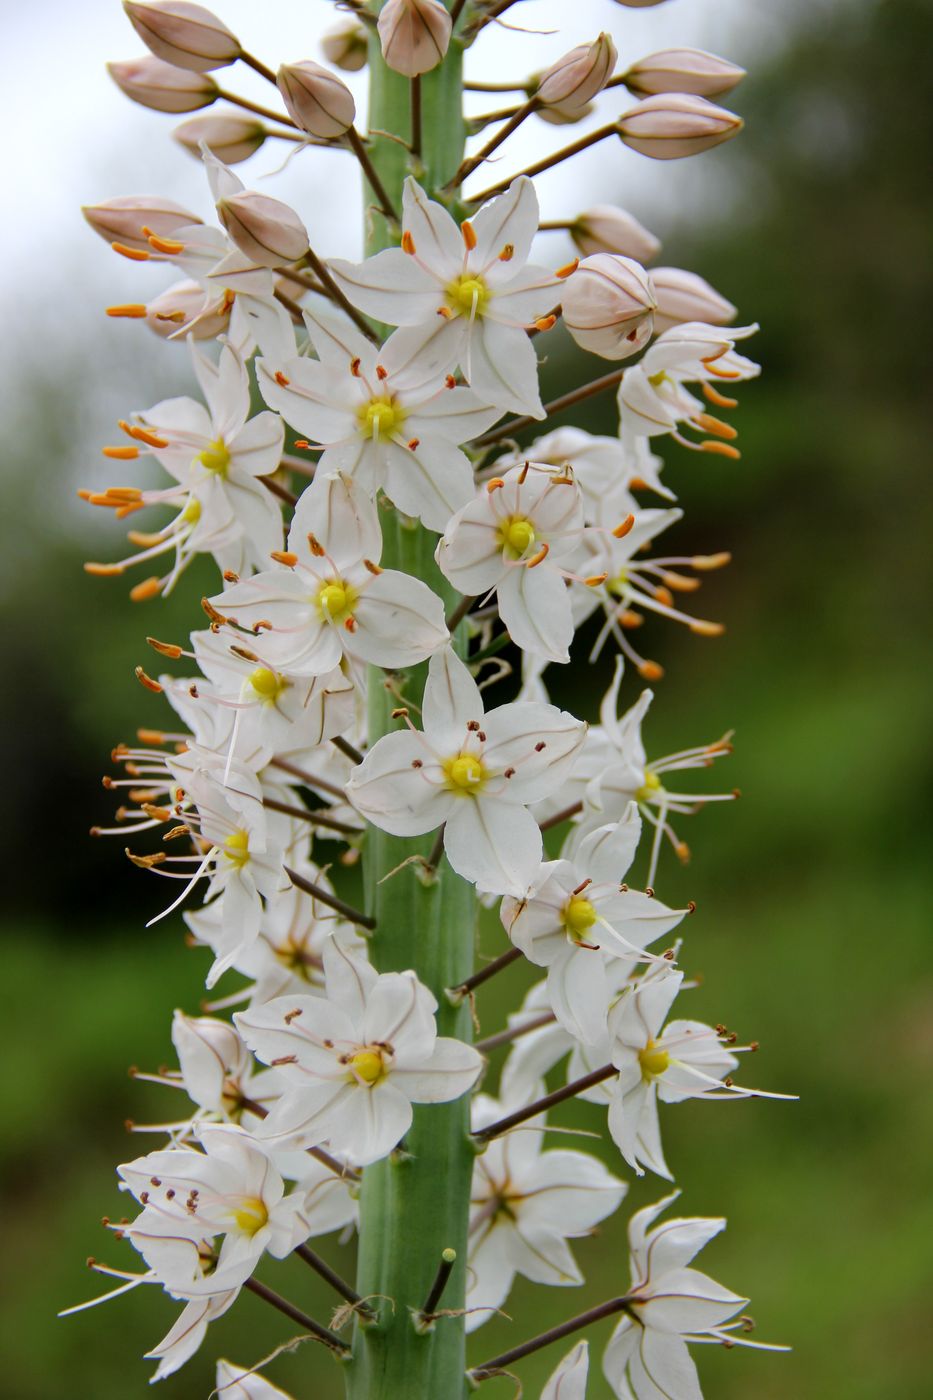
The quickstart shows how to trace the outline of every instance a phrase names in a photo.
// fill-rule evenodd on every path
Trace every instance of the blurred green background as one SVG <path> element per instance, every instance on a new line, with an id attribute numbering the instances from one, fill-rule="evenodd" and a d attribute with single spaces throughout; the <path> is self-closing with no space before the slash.
<path id="1" fill-rule="evenodd" d="M 662 1129 L 687 1213 L 728 1214 L 730 1228 L 701 1261 L 722 1282 L 750 1295 L 761 1338 L 792 1343 L 788 1357 L 704 1349 L 699 1363 L 710 1398 L 923 1400 L 931 1394 L 930 1292 L 933 1287 L 933 973 L 929 956 L 930 612 L 929 465 L 930 187 L 919 158 L 933 138 L 929 76 L 933 13 L 926 0 L 883 0 L 813 15 L 776 59 L 760 61 L 734 101 L 749 129 L 720 162 L 704 218 L 661 226 L 665 262 L 698 269 L 763 327 L 751 350 L 766 374 L 740 393 L 741 463 L 664 449 L 686 519 L 671 538 L 687 551 L 733 550 L 734 566 L 706 583 L 703 612 L 729 625 L 719 642 L 653 626 L 648 650 L 668 667 L 646 729 L 650 755 L 736 731 L 737 753 L 714 777 L 743 789 L 742 800 L 684 823 L 695 863 L 662 871 L 666 900 L 696 899 L 685 964 L 705 979 L 689 1011 L 762 1043 L 745 1076 L 765 1087 L 800 1093 L 800 1103 L 690 1104 L 666 1112 Z M 123 863 L 117 844 L 91 843 L 85 833 L 111 806 L 99 783 L 112 742 L 161 717 L 160 705 L 131 680 L 146 628 L 174 638 L 196 618 L 197 578 L 159 612 L 131 608 L 122 586 L 84 577 L 81 559 L 114 556 L 114 528 L 72 512 L 61 483 L 101 440 L 101 403 L 117 413 L 175 387 L 177 370 L 139 334 L 99 336 L 104 369 L 49 318 L 44 353 L 24 352 L 6 414 L 4 445 L 8 531 L 0 564 L 6 668 L 1 729 L 7 797 L 4 1014 L 7 1044 L 2 1172 L 5 1227 L 3 1393 L 13 1400 L 122 1400 L 143 1394 L 150 1367 L 138 1357 L 166 1331 L 177 1307 L 148 1289 L 65 1323 L 54 1312 L 97 1291 L 84 1256 L 131 1260 L 96 1222 L 120 1211 L 112 1165 L 146 1146 L 123 1135 L 123 1117 L 160 1118 L 175 1106 L 122 1074 L 129 1061 L 152 1067 L 170 1058 L 169 1010 L 199 1006 L 199 965 L 184 949 L 180 924 L 143 929 L 163 892 Z M 516 1287 L 508 1306 L 515 1320 L 489 1323 L 473 1342 L 477 1361 L 619 1289 L 625 1212 L 577 1249 L 588 1283 L 579 1291 Z M 181 1400 L 209 1394 L 214 1354 L 251 1364 L 290 1335 L 288 1323 L 247 1295 L 212 1331 L 203 1352 L 161 1392 Z M 327 1357 L 306 1347 L 271 1373 L 299 1399 L 332 1400 L 341 1388 Z M 302 1264 L 276 1268 L 275 1285 L 322 1318 L 332 1302 Z M 489 1030 L 520 991 L 521 973 L 510 972 L 485 1000 Z M 560 1352 L 525 1364 L 526 1393 L 534 1396 Z M 635 1207 L 662 1194 L 654 1178 L 631 1188 Z M 611 432 L 607 404 L 586 425 Z M 502 1380 L 483 1387 L 490 1400 L 513 1393 Z M 582 370 L 551 364 L 552 385 Z M 490 923 L 483 951 L 502 947 Z"/>

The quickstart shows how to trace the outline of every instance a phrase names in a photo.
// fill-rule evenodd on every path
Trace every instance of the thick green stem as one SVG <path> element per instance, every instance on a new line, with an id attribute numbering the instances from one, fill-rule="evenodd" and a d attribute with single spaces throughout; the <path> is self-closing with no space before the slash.
<path id="1" fill-rule="evenodd" d="M 357 1289 L 377 1313 L 374 1322 L 357 1321 L 346 1377 L 348 1400 L 462 1400 L 467 1395 L 463 1316 L 440 1316 L 428 1330 L 415 1328 L 415 1316 L 429 1294 L 443 1250 L 455 1249 L 457 1258 L 444 1292 L 443 1307 L 456 1311 L 464 1304 L 470 1186 L 475 1149 L 469 1136 L 469 1100 L 466 1096 L 454 1103 L 416 1107 L 412 1127 L 400 1150 L 363 1173 Z M 442 859 L 435 873 L 414 857 L 429 857 L 433 836 L 407 841 L 369 827 L 363 856 L 368 910 L 377 923 L 370 952 L 379 971 L 413 969 L 438 999 L 438 1034 L 472 1039 L 469 1006 L 454 1007 L 445 996 L 445 988 L 463 983 L 473 970 L 477 908 L 474 891 Z M 393 203 L 400 210 L 403 180 L 411 172 L 433 193 L 449 179 L 463 158 L 461 49 L 455 40 L 445 63 L 422 79 L 422 144 L 417 161 L 404 144 L 411 137 L 411 82 L 385 68 L 375 36 L 370 46 L 370 157 Z M 384 564 L 422 578 L 452 606 L 457 601 L 434 564 L 435 536 L 388 508 L 383 510 Z M 422 696 L 426 666 L 389 676 L 375 667 L 369 671 L 369 743 L 398 726 L 390 711 L 407 702 L 416 718 Z M 399 232 L 371 202 L 367 210 L 366 244 L 369 255 L 398 240 Z"/>

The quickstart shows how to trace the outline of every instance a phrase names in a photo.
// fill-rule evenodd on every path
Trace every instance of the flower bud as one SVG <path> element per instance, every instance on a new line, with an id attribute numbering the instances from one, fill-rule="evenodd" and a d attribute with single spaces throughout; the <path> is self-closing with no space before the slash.
<path id="1" fill-rule="evenodd" d="M 223 197 L 216 206 L 220 220 L 233 242 L 243 254 L 258 265 L 272 267 L 297 261 L 308 251 L 309 238 L 301 219 L 288 205 L 254 191 L 245 190 Z"/>
<path id="2" fill-rule="evenodd" d="M 137 33 L 156 56 L 181 68 L 202 72 L 230 64 L 239 57 L 242 51 L 236 36 L 210 11 L 187 0 L 124 0 L 124 8 Z"/>
<path id="3" fill-rule="evenodd" d="M 633 64 L 624 75 L 625 84 L 632 92 L 650 95 L 671 92 L 692 94 L 709 98 L 728 93 L 745 77 L 745 70 L 722 58 L 702 50 L 690 48 L 673 48 L 654 53 Z"/>
<path id="4" fill-rule="evenodd" d="M 161 338 L 178 337 L 182 344 L 187 333 L 197 339 L 212 339 L 228 329 L 232 301 L 225 293 L 219 296 L 213 309 L 209 306 L 204 289 L 199 283 L 186 279 L 170 286 L 147 304 L 146 311 L 146 324 Z"/>
<path id="5" fill-rule="evenodd" d="M 268 133 L 263 124 L 255 118 L 232 113 L 192 118 L 176 127 L 172 136 L 195 158 L 201 159 L 201 142 L 208 146 L 211 152 L 228 164 L 235 164 L 248 158 L 262 146 Z"/>
<path id="6" fill-rule="evenodd" d="M 697 154 L 735 136 L 743 127 L 742 119 L 699 96 L 679 93 L 648 96 L 623 114 L 616 125 L 622 140 L 633 149 L 654 159 L 673 159 Z"/>
<path id="7" fill-rule="evenodd" d="M 688 322 L 700 322 L 710 325 L 727 325 L 737 315 L 737 308 L 697 274 L 679 268 L 663 267 L 651 270 L 651 278 L 656 297 L 655 330 L 659 333 L 675 325 Z"/>
<path id="8" fill-rule="evenodd" d="M 341 136 L 353 125 L 356 110 L 353 95 L 342 81 L 322 66 L 310 60 L 280 66 L 276 80 L 289 114 L 301 129 L 321 139 L 329 139 Z"/>
<path id="9" fill-rule="evenodd" d="M 574 124 L 582 120 L 594 110 L 593 103 L 587 103 L 581 107 L 569 106 L 565 107 L 557 104 L 539 107 L 536 111 L 536 115 L 547 123 L 560 126 Z"/>
<path id="10" fill-rule="evenodd" d="M 205 74 L 179 68 L 150 55 L 145 55 L 138 59 L 107 63 L 107 71 L 121 91 L 132 100 L 145 107 L 168 113 L 182 113 L 196 110 L 211 104 L 217 99 L 219 89 L 213 80 Z"/>
<path id="11" fill-rule="evenodd" d="M 542 75 L 535 97 L 544 106 L 558 106 L 566 116 L 585 106 L 603 89 L 613 73 L 617 59 L 617 52 L 611 37 L 602 32 L 593 43 L 581 45 L 568 52 Z"/>
<path id="12" fill-rule="evenodd" d="M 625 210 L 611 205 L 598 205 L 582 213 L 568 230 L 578 250 L 584 257 L 602 252 L 620 254 L 646 265 L 661 249 L 661 242 Z"/>
<path id="13" fill-rule="evenodd" d="M 179 228 L 203 223 L 199 217 L 173 201 L 156 196 L 134 195 L 119 197 L 93 205 L 83 206 L 82 211 L 91 228 L 108 242 L 118 242 L 133 250 L 149 252 L 148 236 L 141 231 L 145 228 L 158 237 L 170 237 Z"/>
<path id="14" fill-rule="evenodd" d="M 417 76 L 436 67 L 446 55 L 453 26 L 447 7 L 437 0 L 387 0 L 379 15 L 377 28 L 385 61 L 388 67 L 408 77 Z"/>
<path id="15" fill-rule="evenodd" d="M 349 18 L 325 32 L 321 40 L 321 48 L 324 55 L 330 63 L 344 71 L 353 72 L 361 70 L 367 63 L 368 53 L 367 30 L 356 18 Z"/>
<path id="16" fill-rule="evenodd" d="M 576 342 L 584 349 L 611 360 L 623 359 L 641 349 L 652 333 L 655 298 L 650 277 L 639 263 L 630 258 L 614 254 L 600 253 L 584 259 L 566 282 L 562 297 L 562 314 L 565 325 Z"/>

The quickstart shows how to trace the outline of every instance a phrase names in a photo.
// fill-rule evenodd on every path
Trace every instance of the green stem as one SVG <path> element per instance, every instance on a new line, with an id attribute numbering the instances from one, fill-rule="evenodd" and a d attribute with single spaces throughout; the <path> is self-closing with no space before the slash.
<path id="1" fill-rule="evenodd" d="M 464 1307 L 470 1186 L 475 1150 L 469 1135 L 469 1096 L 450 1103 L 415 1107 L 413 1125 L 399 1151 L 364 1170 L 360 1204 L 360 1245 L 356 1290 L 377 1313 L 374 1321 L 357 1320 L 346 1376 L 347 1400 L 466 1400 L 464 1318 L 444 1314 L 428 1329 L 414 1324 L 435 1279 L 438 1259 L 446 1249 L 457 1253 L 444 1293 L 445 1311 Z M 477 907 L 474 891 L 442 858 L 436 871 L 425 869 L 433 838 L 401 839 L 369 827 L 365 841 L 364 870 L 368 914 L 377 924 L 369 943 L 373 964 L 382 972 L 412 968 L 438 999 L 438 1034 L 473 1039 L 469 1006 L 451 1006 L 444 989 L 466 982 L 473 970 Z M 410 172 L 433 193 L 457 170 L 464 153 L 460 47 L 455 39 L 444 64 L 421 79 L 422 135 L 420 156 L 414 158 L 408 144 L 412 132 L 411 83 L 385 67 L 375 34 L 370 41 L 370 130 L 367 151 L 392 203 L 400 210 L 403 181 Z M 459 599 L 442 578 L 433 560 L 436 536 L 390 509 L 381 510 L 384 536 L 383 564 L 423 579 L 453 608 Z M 427 667 L 423 665 L 393 676 L 391 692 L 381 669 L 370 668 L 368 712 L 369 743 L 398 726 L 390 714 L 402 699 L 420 704 Z M 398 240 L 399 232 L 376 208 L 368 208 L 365 250 L 369 255 Z M 458 647 L 465 647 L 464 626 L 459 628 Z"/>

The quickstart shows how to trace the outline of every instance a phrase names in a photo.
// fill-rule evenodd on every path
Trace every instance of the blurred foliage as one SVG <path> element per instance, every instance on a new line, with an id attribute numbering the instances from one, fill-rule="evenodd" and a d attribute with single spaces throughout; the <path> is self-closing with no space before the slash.
<path id="1" fill-rule="evenodd" d="M 710 809 L 687 826 L 696 864 L 662 871 L 665 898 L 698 900 L 687 943 L 688 968 L 704 976 L 690 1011 L 763 1042 L 745 1079 L 800 1094 L 800 1104 L 686 1105 L 664 1115 L 669 1159 L 685 1186 L 684 1211 L 729 1215 L 730 1229 L 702 1261 L 725 1284 L 750 1293 L 763 1338 L 793 1343 L 788 1357 L 707 1348 L 700 1360 L 710 1397 L 919 1400 L 929 1395 L 933 1128 L 933 985 L 928 954 L 929 665 L 920 641 L 929 615 L 925 399 L 928 368 L 930 192 L 915 159 L 933 135 L 926 56 L 933 46 L 933 11 L 925 0 L 888 0 L 810 24 L 771 67 L 759 63 L 737 102 L 749 123 L 707 223 L 669 231 L 663 261 L 697 268 L 764 326 L 753 351 L 766 377 L 741 391 L 742 463 L 665 449 L 686 516 L 672 539 L 686 550 L 733 549 L 733 569 L 707 581 L 704 613 L 728 621 L 728 636 L 712 642 L 653 626 L 650 651 L 668 667 L 645 731 L 656 755 L 737 728 L 737 753 L 725 780 L 745 793 L 739 806 Z M 23 374 L 5 438 L 8 500 L 17 499 L 17 533 L 5 544 L 2 619 L 8 648 L 2 725 L 8 809 L 5 1012 L 9 1048 L 2 1172 L 7 1218 L 4 1391 L 14 1400 L 143 1395 L 149 1366 L 137 1357 L 164 1332 L 176 1307 L 145 1289 L 65 1324 L 53 1312 L 99 1290 L 82 1265 L 87 1253 L 126 1260 L 94 1218 L 121 1213 L 111 1165 L 147 1143 L 122 1137 L 123 1116 L 157 1119 L 176 1110 L 158 1091 L 120 1079 L 121 1062 L 156 1065 L 169 1057 L 168 1010 L 199 1006 L 198 966 L 174 927 L 141 928 L 163 893 L 123 864 L 117 846 L 87 841 L 86 825 L 108 815 L 109 797 L 92 795 L 112 742 L 161 719 L 160 703 L 133 683 L 146 627 L 175 640 L 189 627 L 209 569 L 166 607 L 132 609 L 121 587 L 80 573 L 90 528 L 62 500 L 104 421 L 79 404 L 130 404 L 163 393 L 164 352 L 133 339 L 132 362 L 111 365 L 106 390 L 94 387 L 92 356 L 53 341 L 48 368 Z M 582 1293 L 516 1286 L 506 1319 L 491 1322 L 472 1343 L 478 1360 L 618 1289 L 624 1278 L 622 1216 L 577 1249 L 589 1282 Z M 216 1353 L 250 1365 L 292 1335 L 286 1322 L 247 1296 L 213 1328 L 203 1354 L 163 1387 L 169 1397 L 205 1397 Z M 338 1397 L 339 1374 L 307 1345 L 272 1371 L 300 1400 Z M 274 1275 L 277 1287 L 323 1318 L 332 1303 L 311 1273 L 295 1261 Z M 517 969 L 490 986 L 483 1015 L 493 1029 L 521 984 Z M 522 1367 L 532 1396 L 559 1355 L 543 1355 Z M 570 668 L 553 679 L 556 699 L 566 698 L 581 673 Z M 588 427 L 611 431 L 610 405 L 594 403 Z M 636 1207 L 661 1193 L 652 1179 L 631 1188 Z M 482 951 L 497 952 L 502 936 L 490 920 Z M 113 558 L 111 525 L 91 547 Z M 513 1393 L 505 1380 L 483 1387 L 491 1400 Z"/>

